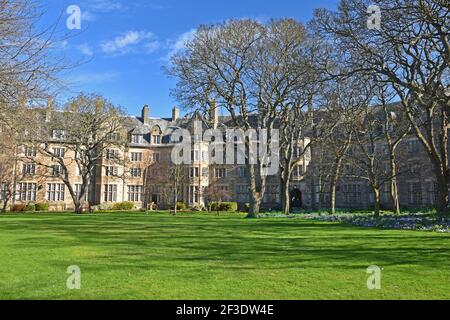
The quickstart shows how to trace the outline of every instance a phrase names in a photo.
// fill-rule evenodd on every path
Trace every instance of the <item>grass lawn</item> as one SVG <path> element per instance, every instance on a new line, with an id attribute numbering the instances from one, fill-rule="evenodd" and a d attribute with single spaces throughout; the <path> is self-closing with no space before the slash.
<path id="1" fill-rule="evenodd" d="M 174 217 L 164 214 L 149 215 L 133 213 L 80 216 L 69 214 L 0 215 L 0 299 L 450 299 L 450 235 L 424 232 L 366 229 L 335 224 L 294 219 L 271 219 L 247 220 L 240 216 L 186 215 Z M 382 290 L 368 291 L 366 268 L 371 265 L 383 267 Z M 71 265 L 78 265 L 81 269 L 82 290 L 67 290 L 66 285 L 66 268 Z"/>

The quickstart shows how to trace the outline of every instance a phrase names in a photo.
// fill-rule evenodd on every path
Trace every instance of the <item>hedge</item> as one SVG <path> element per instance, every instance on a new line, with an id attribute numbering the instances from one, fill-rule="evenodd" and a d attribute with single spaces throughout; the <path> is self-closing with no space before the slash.
<path id="1" fill-rule="evenodd" d="M 115 203 L 112 208 L 112 210 L 121 211 L 133 210 L 135 208 L 135 204 L 132 202 L 122 202 L 120 203 Z"/>
<path id="2" fill-rule="evenodd" d="M 49 204 L 47 203 L 39 203 L 35 204 L 35 210 L 38 211 L 48 211 L 49 209 Z"/>
<path id="3" fill-rule="evenodd" d="M 238 204 L 235 202 L 214 202 L 210 204 L 211 210 L 212 211 L 231 212 L 236 212 L 238 209 Z"/>

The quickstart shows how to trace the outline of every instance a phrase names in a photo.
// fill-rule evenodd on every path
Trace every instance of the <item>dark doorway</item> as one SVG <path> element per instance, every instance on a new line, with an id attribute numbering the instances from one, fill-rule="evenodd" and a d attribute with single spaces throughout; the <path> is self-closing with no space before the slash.
<path id="1" fill-rule="evenodd" d="M 158 205 L 159 203 L 159 196 L 157 195 L 152 195 L 152 200 L 153 204 Z"/>
<path id="2" fill-rule="evenodd" d="M 302 193 L 298 188 L 294 188 L 291 193 L 291 204 L 292 208 L 300 208 L 303 206 L 302 197 Z"/>

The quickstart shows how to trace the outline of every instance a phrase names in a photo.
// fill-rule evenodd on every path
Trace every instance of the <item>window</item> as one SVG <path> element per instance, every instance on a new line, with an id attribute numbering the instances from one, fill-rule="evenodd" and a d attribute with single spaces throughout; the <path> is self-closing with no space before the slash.
<path id="1" fill-rule="evenodd" d="M 190 178 L 194 178 L 199 177 L 199 168 L 197 167 L 193 167 L 195 168 L 190 168 L 189 173 Z"/>
<path id="2" fill-rule="evenodd" d="M 152 138 L 152 143 L 155 145 L 160 145 L 161 143 L 161 136 L 159 135 L 153 135 Z"/>
<path id="3" fill-rule="evenodd" d="M 428 200 L 430 205 L 435 205 L 438 201 L 438 194 L 437 192 L 438 188 L 438 184 L 435 182 L 429 182 L 428 185 Z"/>
<path id="4" fill-rule="evenodd" d="M 215 177 L 218 178 L 225 178 L 227 174 L 226 168 L 215 168 Z"/>
<path id="5" fill-rule="evenodd" d="M 143 186 L 131 185 L 132 186 L 128 186 L 128 201 L 133 202 L 141 202 L 142 196 Z"/>
<path id="6" fill-rule="evenodd" d="M 53 156 L 57 158 L 64 158 L 65 154 L 65 149 L 63 148 L 53 148 Z"/>
<path id="7" fill-rule="evenodd" d="M 141 177 L 142 175 L 142 169 L 140 168 L 132 168 L 131 167 L 130 172 L 131 177 Z"/>
<path id="8" fill-rule="evenodd" d="M 115 149 L 107 149 L 106 152 L 106 159 L 109 160 L 115 160 L 119 159 L 119 150 Z"/>
<path id="9" fill-rule="evenodd" d="M 104 187 L 104 201 L 107 202 L 117 202 L 117 189 L 118 189 L 117 185 L 110 185 L 106 184 Z"/>
<path id="10" fill-rule="evenodd" d="M 152 159 L 154 163 L 159 163 L 160 161 L 160 154 L 158 153 L 153 153 L 152 155 Z"/>
<path id="11" fill-rule="evenodd" d="M 131 155 L 131 161 L 134 162 L 141 162 L 143 157 L 143 154 L 140 152 L 132 152 Z"/>
<path id="12" fill-rule="evenodd" d="M 26 146 L 24 150 L 24 153 L 26 157 L 36 157 L 37 151 L 35 147 Z"/>
<path id="13" fill-rule="evenodd" d="M 56 177 L 58 177 L 64 174 L 64 170 L 62 166 L 60 165 L 53 165 L 52 168 L 52 175 Z"/>
<path id="14" fill-rule="evenodd" d="M 23 175 L 35 175 L 35 173 L 36 165 L 33 163 L 26 163 L 24 164 L 23 165 Z"/>
<path id="15" fill-rule="evenodd" d="M 359 184 L 346 184 L 343 186 L 344 194 L 344 198 L 346 203 L 351 205 L 352 204 L 360 204 L 362 201 L 362 186 Z"/>
<path id="16" fill-rule="evenodd" d="M 418 206 L 422 205 L 422 186 L 420 182 L 416 182 L 418 183 L 409 183 L 409 201 L 410 205 L 413 205 Z"/>
<path id="17" fill-rule="evenodd" d="M 17 196 L 19 201 L 36 201 L 36 197 L 37 185 L 36 183 L 19 183 L 18 188 L 19 186 L 19 191 Z"/>
<path id="18" fill-rule="evenodd" d="M 118 176 L 118 167 L 113 166 L 109 166 L 105 168 L 105 172 L 106 176 L 114 176 L 112 177 Z"/>
<path id="19" fill-rule="evenodd" d="M 75 188 L 74 193 L 76 198 L 80 198 L 79 197 L 81 193 L 82 185 L 80 184 L 75 184 Z M 83 198 L 84 201 L 87 201 L 88 199 L 88 191 L 87 189 Z"/>
<path id="20" fill-rule="evenodd" d="M 109 133 L 107 136 L 107 140 L 111 142 L 117 142 L 119 139 L 119 134 L 117 133 Z"/>
<path id="21" fill-rule="evenodd" d="M 190 203 L 192 204 L 199 203 L 200 194 L 198 186 L 190 186 L 189 190 L 190 192 Z"/>
<path id="22" fill-rule="evenodd" d="M 8 186 L 6 182 L 2 182 L 0 185 L 0 201 L 2 201 L 6 200 L 8 191 Z"/>
<path id="23" fill-rule="evenodd" d="M 134 144 L 143 144 L 144 140 L 144 139 L 143 135 L 139 135 L 135 134 L 133 136 L 132 134 L 131 142 Z"/>
<path id="24" fill-rule="evenodd" d="M 419 152 L 420 148 L 419 147 L 420 145 L 418 140 L 416 139 L 412 139 L 414 140 L 409 140 L 407 146 L 408 151 L 410 154 L 414 154 Z"/>
<path id="25" fill-rule="evenodd" d="M 53 130 L 52 133 L 52 138 L 57 140 L 61 140 L 65 139 L 67 135 L 65 130 L 61 130 L 59 129 L 57 130 Z"/>
<path id="26" fill-rule="evenodd" d="M 52 183 L 47 185 L 47 199 L 48 201 L 55 202 L 64 201 L 65 197 L 65 185 L 63 184 L 56 183 Z"/>
<path id="27" fill-rule="evenodd" d="M 248 176 L 247 172 L 247 168 L 245 167 L 239 167 L 238 170 L 238 174 L 240 178 L 244 178 Z"/>

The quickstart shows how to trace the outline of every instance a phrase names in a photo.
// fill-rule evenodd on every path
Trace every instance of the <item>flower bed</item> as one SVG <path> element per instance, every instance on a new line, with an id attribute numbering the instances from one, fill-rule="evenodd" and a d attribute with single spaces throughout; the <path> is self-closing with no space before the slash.
<path id="1" fill-rule="evenodd" d="M 384 215 L 378 218 L 377 218 L 372 215 L 362 214 L 350 214 L 328 215 L 309 214 L 307 215 L 301 216 L 308 219 L 331 222 L 337 222 L 364 227 L 374 227 L 388 229 L 411 230 L 431 231 L 445 233 L 450 233 L 450 218 L 439 218 L 422 214 L 411 214 L 398 216 L 392 215 Z"/>

